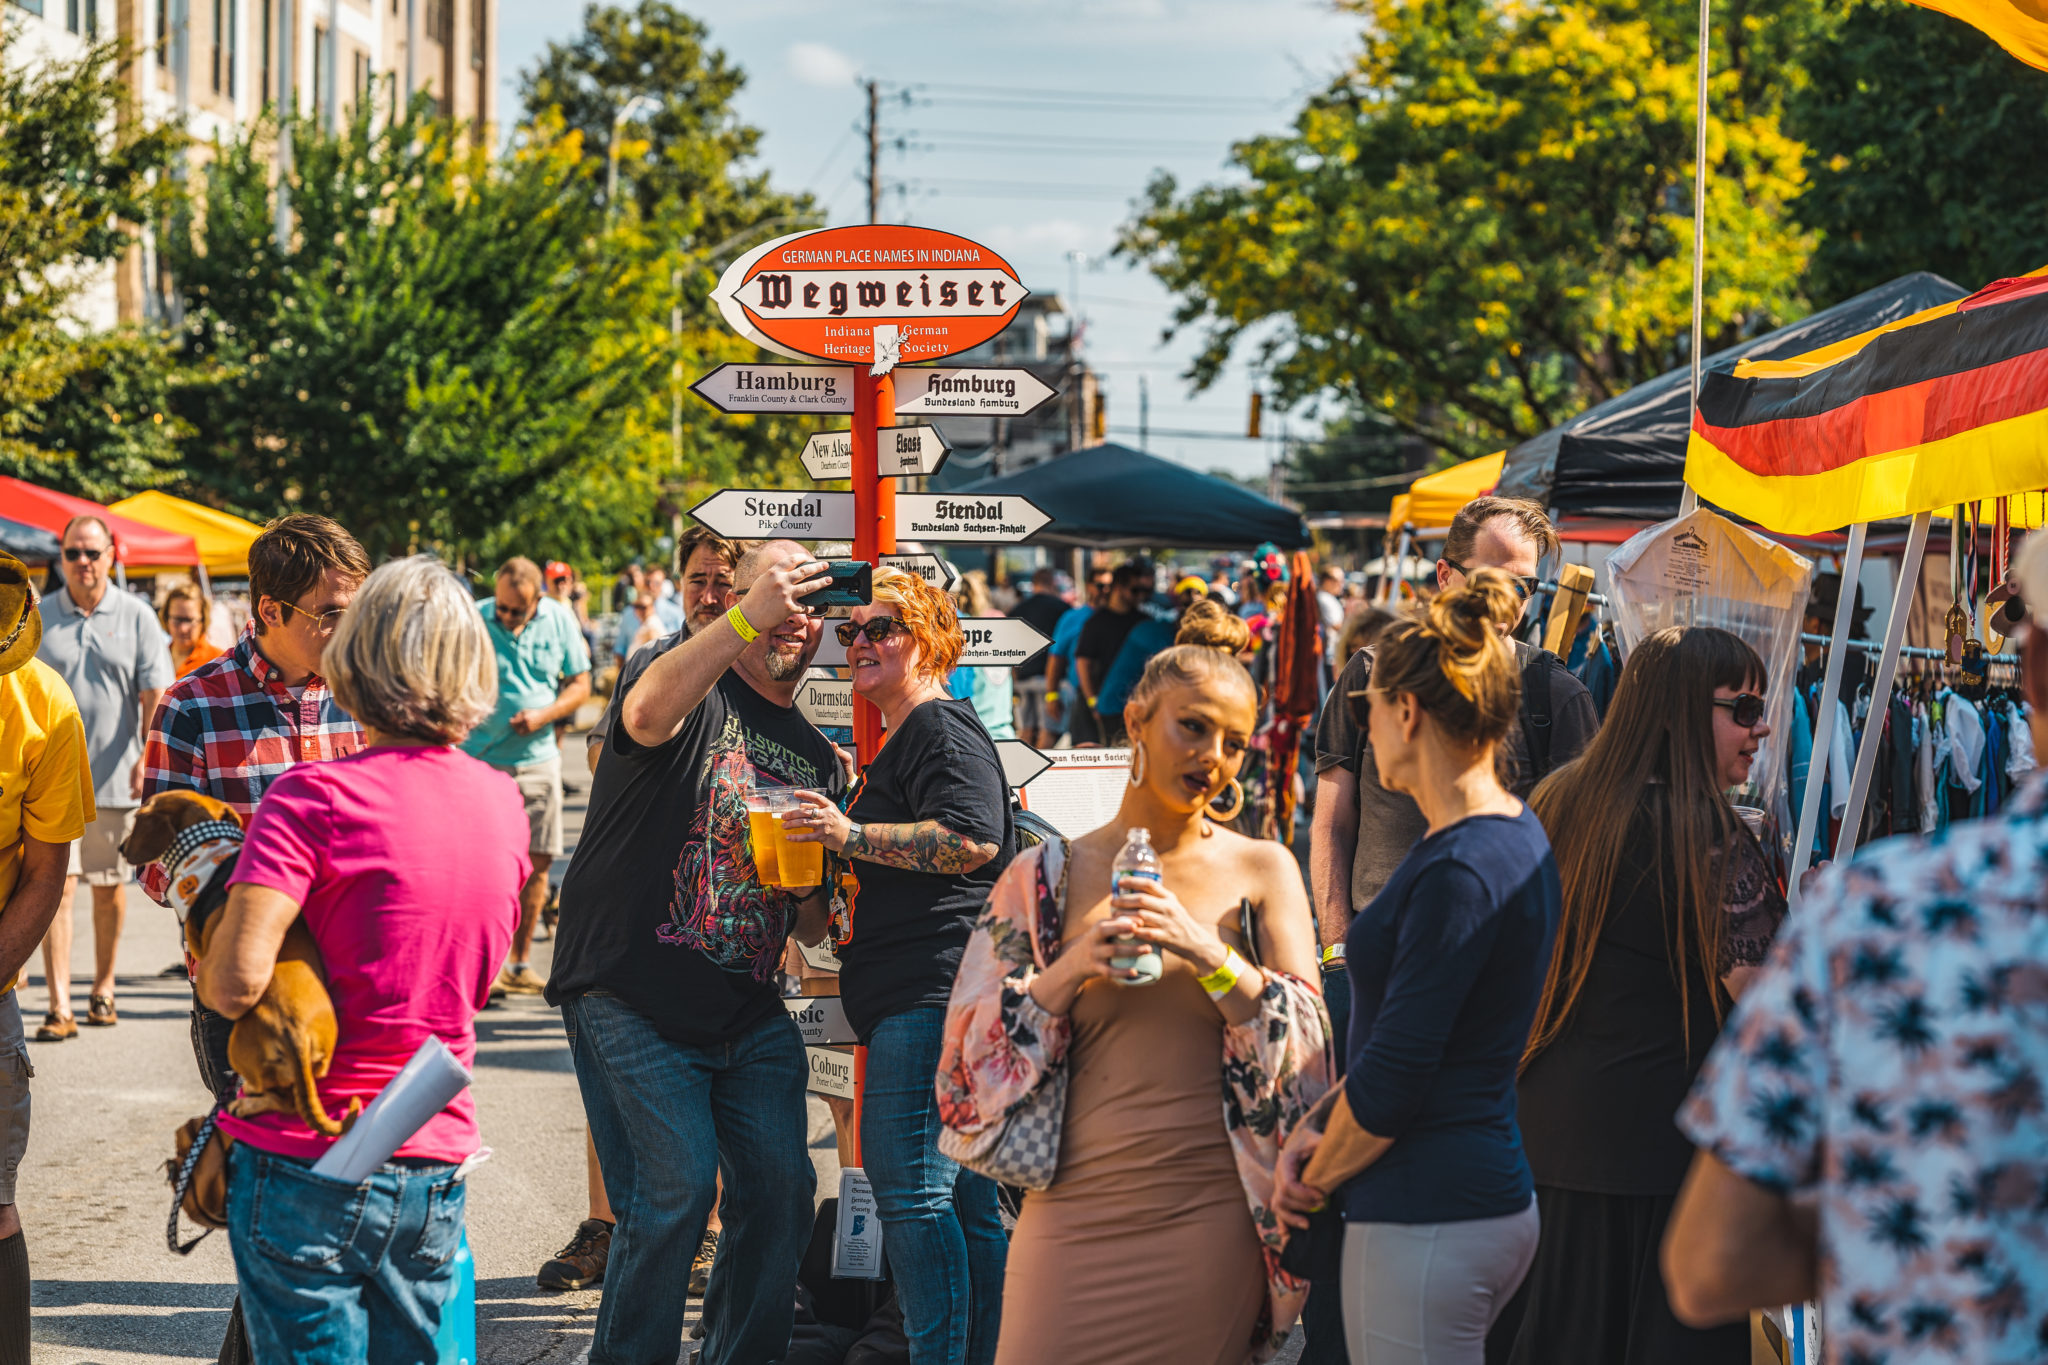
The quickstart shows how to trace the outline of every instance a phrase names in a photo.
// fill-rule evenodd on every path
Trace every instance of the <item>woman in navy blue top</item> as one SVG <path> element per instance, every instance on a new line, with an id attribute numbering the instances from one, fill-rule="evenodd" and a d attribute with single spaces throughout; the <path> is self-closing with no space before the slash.
<path id="1" fill-rule="evenodd" d="M 1352 993 L 1345 1082 L 1287 1142 L 1274 1203 L 1294 1227 L 1334 1193 L 1346 1224 L 1341 1284 L 1347 1341 L 1352 1365 L 1481 1365 L 1487 1330 L 1527 1273 L 1539 1232 L 1532 1179 L 1516 1123 L 1516 1072 L 1541 991 L 1561 904 L 1557 871 L 1542 824 L 1497 780 L 1495 752 L 1518 717 L 1519 677 L 1504 631 L 1520 614 L 1519 585 L 1503 571 L 1479 570 L 1432 602 L 1425 615 L 1396 624 L 1380 637 L 1369 703 L 1372 748 L 1382 786 L 1412 795 L 1429 822 L 1428 831 L 1352 925 L 1345 943 Z"/>

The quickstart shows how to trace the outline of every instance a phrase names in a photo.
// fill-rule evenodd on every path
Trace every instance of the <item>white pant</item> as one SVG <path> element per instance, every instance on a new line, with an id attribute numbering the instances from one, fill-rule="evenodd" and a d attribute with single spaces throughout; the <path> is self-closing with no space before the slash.
<path id="1" fill-rule="evenodd" d="M 1540 1222 L 1533 1199 L 1526 1211 L 1505 1217 L 1426 1225 L 1367 1223 L 1346 1226 L 1340 1282 L 1345 1331 L 1351 1365 L 1483 1365 L 1486 1336 L 1496 1317 L 1520 1285 L 1534 1258 Z"/>

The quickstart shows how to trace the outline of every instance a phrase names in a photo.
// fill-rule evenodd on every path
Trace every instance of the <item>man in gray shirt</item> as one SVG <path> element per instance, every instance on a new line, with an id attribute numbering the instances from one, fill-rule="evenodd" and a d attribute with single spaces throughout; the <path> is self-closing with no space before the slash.
<path id="1" fill-rule="evenodd" d="M 49 1013 L 37 1034 L 38 1041 L 59 1041 L 77 1036 L 77 1022 L 71 1008 L 69 971 L 74 932 L 71 905 L 80 876 L 92 887 L 95 942 L 94 978 L 85 1023 L 109 1027 L 117 1022 L 114 993 L 116 947 L 125 916 L 124 889 L 131 870 L 119 855 L 143 793 L 143 735 L 163 690 L 175 679 L 166 637 L 147 603 L 132 593 L 112 589 L 113 541 L 108 527 L 96 517 L 80 516 L 68 524 L 62 536 L 64 591 L 50 594 L 42 603 L 43 637 L 37 656 L 64 678 L 77 699 L 86 735 L 97 816 L 73 848 L 59 911 L 44 940 L 43 952 L 50 997 Z"/>

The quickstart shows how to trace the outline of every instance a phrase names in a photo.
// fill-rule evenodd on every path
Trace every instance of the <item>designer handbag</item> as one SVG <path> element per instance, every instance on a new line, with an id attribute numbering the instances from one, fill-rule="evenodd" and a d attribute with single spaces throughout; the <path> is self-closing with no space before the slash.
<path id="1" fill-rule="evenodd" d="M 1056 1176 L 1069 1078 L 1068 1064 L 1064 1057 L 1047 1072 L 1039 1085 L 1002 1120 L 978 1134 L 964 1135 L 943 1127 L 937 1140 L 940 1152 L 966 1168 L 997 1182 L 1030 1190 L 1047 1190 Z M 1046 944 L 1059 945 L 1066 892 L 1066 843 L 1047 841 L 1040 859 L 1034 921 L 1028 927 L 1034 962 L 1040 971 L 1047 967 Z M 1048 889 L 1048 871 L 1057 889 Z"/>

